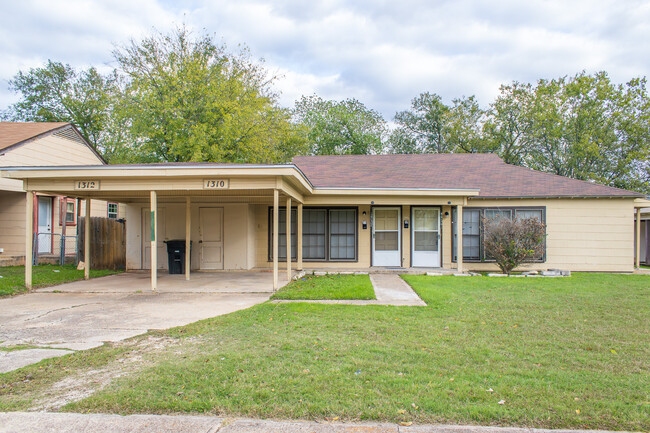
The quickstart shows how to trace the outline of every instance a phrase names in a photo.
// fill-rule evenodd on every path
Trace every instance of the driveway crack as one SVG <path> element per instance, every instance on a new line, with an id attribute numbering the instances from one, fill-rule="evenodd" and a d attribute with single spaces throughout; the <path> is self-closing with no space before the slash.
<path id="1" fill-rule="evenodd" d="M 49 314 L 60 311 L 73 309 L 74 308 L 90 305 L 100 304 L 102 303 L 97 302 L 93 302 L 91 303 L 87 303 L 81 304 L 50 310 L 40 315 L 26 319 L 25 318 L 25 322 L 26 322 L 41 318 Z"/>

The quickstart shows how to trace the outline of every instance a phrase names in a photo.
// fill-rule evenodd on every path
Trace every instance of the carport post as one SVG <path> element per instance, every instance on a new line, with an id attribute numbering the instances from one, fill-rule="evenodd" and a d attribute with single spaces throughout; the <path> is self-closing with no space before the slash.
<path id="1" fill-rule="evenodd" d="M 151 230 L 150 236 L 151 242 L 151 290 L 156 292 L 157 286 L 157 214 L 157 198 L 156 191 L 150 191 Z"/>
<path id="2" fill-rule="evenodd" d="M 291 258 L 292 254 L 291 247 L 291 198 L 287 198 L 286 205 L 286 240 L 287 248 L 286 246 L 287 268 L 286 266 L 287 274 L 287 281 L 291 281 Z"/>
<path id="3" fill-rule="evenodd" d="M 27 289 L 32 289 L 32 273 L 33 251 L 33 239 L 34 217 L 33 213 L 35 196 L 33 191 L 26 191 L 26 210 L 25 221 L 26 225 L 25 236 L 25 285 Z"/>
<path id="4" fill-rule="evenodd" d="M 90 278 L 90 214 L 91 200 L 86 197 L 85 201 L 84 236 L 84 279 L 87 280 Z"/>
<path id="5" fill-rule="evenodd" d="M 185 279 L 189 281 L 190 279 L 190 269 L 191 263 L 190 264 L 191 233 L 191 209 L 190 205 L 192 201 L 188 195 L 186 198 L 186 220 L 185 243 Z"/>
<path id="6" fill-rule="evenodd" d="M 278 287 L 278 252 L 279 236 L 278 232 L 279 228 L 279 190 L 274 189 L 273 210 L 273 243 L 272 247 L 273 249 L 272 253 L 273 259 L 273 291 L 276 291 Z"/>
<path id="7" fill-rule="evenodd" d="M 463 206 L 458 204 L 457 209 L 457 221 L 456 225 L 457 235 L 457 269 L 458 273 L 463 273 L 463 211 Z"/>
<path id="8" fill-rule="evenodd" d="M 297 270 L 301 272 L 303 268 L 302 261 L 302 235 L 303 213 L 303 204 L 298 202 L 297 209 Z"/>
<path id="9" fill-rule="evenodd" d="M 635 237 L 636 235 L 635 244 L 635 268 L 638 269 L 640 268 L 640 243 L 641 239 L 640 235 L 641 229 L 641 208 L 636 208 L 636 224 Z"/>

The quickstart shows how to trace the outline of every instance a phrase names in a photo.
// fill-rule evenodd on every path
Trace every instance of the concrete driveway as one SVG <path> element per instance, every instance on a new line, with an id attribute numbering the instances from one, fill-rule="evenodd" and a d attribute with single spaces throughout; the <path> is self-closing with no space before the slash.
<path id="1" fill-rule="evenodd" d="M 272 293 L 272 274 L 264 272 L 238 272 L 234 273 L 196 273 L 188 283 L 182 275 L 159 275 L 159 291 L 153 294 L 148 288 L 149 282 L 147 273 L 128 273 L 54 286 L 11 298 L 0 299 L 0 347 L 27 344 L 46 348 L 9 351 L 0 351 L 0 373 L 10 371 L 46 358 L 61 356 L 75 350 L 83 350 L 102 345 L 105 341 L 114 342 L 144 333 L 151 329 L 165 329 L 247 308 L 267 300 Z"/>

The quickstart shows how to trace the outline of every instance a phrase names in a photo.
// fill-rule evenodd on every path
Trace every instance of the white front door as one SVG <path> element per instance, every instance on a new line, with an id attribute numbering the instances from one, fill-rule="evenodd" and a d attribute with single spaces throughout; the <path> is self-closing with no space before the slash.
<path id="1" fill-rule="evenodd" d="M 413 267 L 440 267 L 440 209 L 432 207 L 413 207 L 411 220 L 412 222 L 412 240 L 411 238 L 412 252 L 411 254 Z"/>
<path id="2" fill-rule="evenodd" d="M 400 207 L 381 207 L 372 209 L 372 266 L 401 266 L 401 251 L 400 246 L 401 242 L 400 227 Z"/>
<path id="3" fill-rule="evenodd" d="M 52 253 L 52 197 L 38 197 L 38 237 L 37 241 L 38 245 L 38 254 L 47 254 Z"/>
<path id="4" fill-rule="evenodd" d="M 151 269 L 151 213 L 150 208 L 142 208 L 142 265 L 141 269 Z M 166 246 L 164 242 L 165 238 L 166 223 L 165 210 L 164 208 L 159 208 L 157 218 L 157 259 L 158 269 L 168 269 L 168 260 Z"/>
<path id="5" fill-rule="evenodd" d="M 223 263 L 223 208 L 200 208 L 199 211 L 200 222 L 199 226 L 200 262 L 200 269 L 205 269 L 218 270 L 224 268 Z"/>

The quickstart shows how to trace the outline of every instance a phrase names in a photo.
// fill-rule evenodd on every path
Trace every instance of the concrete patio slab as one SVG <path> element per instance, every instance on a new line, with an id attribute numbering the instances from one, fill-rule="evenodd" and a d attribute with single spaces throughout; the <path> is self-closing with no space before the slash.
<path id="1" fill-rule="evenodd" d="M 273 293 L 273 277 L 271 272 L 193 272 L 188 282 L 183 275 L 171 275 L 162 270 L 158 272 L 158 292 L 165 293 Z M 128 272 L 84 281 L 78 281 L 34 290 L 38 292 L 109 293 L 127 293 L 150 292 L 150 273 L 143 271 Z M 287 284 L 286 278 L 280 278 L 279 284 L 280 288 Z"/>
<path id="2" fill-rule="evenodd" d="M 11 298 L 0 299 L 0 346 L 11 346 L 25 344 L 61 349 L 83 350 L 99 346 L 106 342 L 115 342 L 141 334 L 153 329 L 166 329 L 244 309 L 268 300 L 272 292 L 272 273 L 243 272 L 200 274 L 187 283 L 182 275 L 166 275 L 161 278 L 160 291 L 154 292 L 142 288 L 144 280 L 148 283 L 147 273 L 128 273 L 55 286 Z M 15 352 L 0 352 L 0 372 L 5 372 L 53 356 L 61 356 L 70 352 L 54 350 L 26 352 L 22 354 Z"/>

